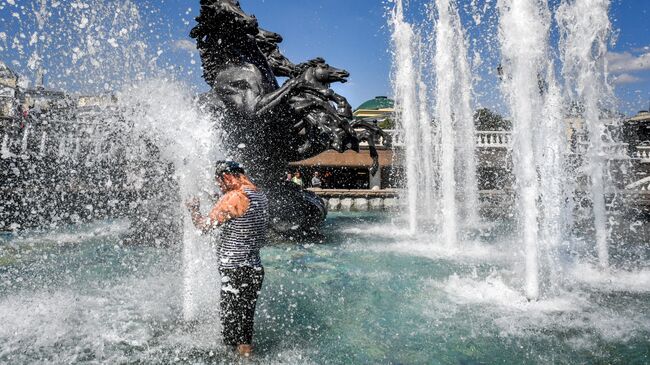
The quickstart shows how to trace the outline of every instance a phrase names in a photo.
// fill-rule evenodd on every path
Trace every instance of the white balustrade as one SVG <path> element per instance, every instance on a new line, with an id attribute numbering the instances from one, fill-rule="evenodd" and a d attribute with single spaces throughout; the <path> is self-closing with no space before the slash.
<path id="1" fill-rule="evenodd" d="M 650 163 L 650 146 L 638 146 L 637 149 L 636 157 L 642 161 L 640 162 L 646 163 Z"/>
<path id="2" fill-rule="evenodd" d="M 401 142 L 401 132 L 397 130 L 389 129 L 385 129 L 384 132 L 391 137 L 392 141 L 392 146 L 398 146 L 402 145 Z M 375 143 L 377 147 L 382 146 L 386 147 L 385 142 L 383 138 L 379 137 L 379 138 L 375 140 Z M 368 143 L 364 141 L 360 143 L 360 146 L 364 147 L 368 147 Z M 364 131 L 364 129 L 356 129 L 354 130 L 358 133 Z"/>
<path id="3" fill-rule="evenodd" d="M 604 150 L 605 154 L 609 157 L 624 158 L 629 158 L 628 153 L 629 143 L 608 143 L 604 145 Z"/>
<path id="4" fill-rule="evenodd" d="M 39 152 L 41 157 L 45 156 L 46 152 L 46 146 L 47 136 L 47 132 L 43 131 L 45 132 L 42 132 L 41 139 L 39 146 Z"/>
<path id="5" fill-rule="evenodd" d="M 646 178 L 640 180 L 626 186 L 626 190 L 645 191 L 650 191 L 650 177 L 646 177 Z"/>
<path id="6" fill-rule="evenodd" d="M 393 146 L 402 146 L 404 145 L 403 138 L 403 131 L 399 130 L 391 129 L 387 130 L 385 130 L 386 133 L 391 136 Z M 382 146 L 383 144 L 383 139 L 382 141 Z"/>
<path id="7" fill-rule="evenodd" d="M 21 154 L 24 155 L 26 154 L 28 146 L 28 140 L 30 132 L 30 127 L 28 126 L 27 125 L 24 129 L 21 146 Z"/>
<path id="8" fill-rule="evenodd" d="M 8 159 L 16 156 L 10 151 L 10 142 L 9 135 L 5 134 L 2 139 L 2 143 L 0 147 L 0 158 L 4 159 Z"/>
<path id="9" fill-rule="evenodd" d="M 477 147 L 490 148 L 509 148 L 511 145 L 511 140 L 512 140 L 510 132 L 494 131 L 480 131 L 476 133 L 476 141 Z"/>

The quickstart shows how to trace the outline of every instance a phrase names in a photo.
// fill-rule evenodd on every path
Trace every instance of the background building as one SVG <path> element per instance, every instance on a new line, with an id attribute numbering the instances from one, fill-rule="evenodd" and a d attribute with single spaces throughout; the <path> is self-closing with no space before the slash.
<path id="1" fill-rule="evenodd" d="M 353 113 L 354 117 L 360 119 L 376 119 L 382 128 L 387 129 L 394 129 L 394 101 L 384 96 L 378 96 L 373 99 L 367 101 L 360 105 Z"/>
<path id="2" fill-rule="evenodd" d="M 367 145 L 362 144 L 360 154 L 350 150 L 342 153 L 332 150 L 325 151 L 319 155 L 309 159 L 290 164 L 294 171 L 300 170 L 308 187 L 313 172 L 318 171 L 322 177 L 324 189 L 365 190 L 376 190 L 396 187 L 395 182 L 391 180 L 395 175 L 392 170 L 396 149 L 384 146 L 382 141 L 378 141 L 377 147 L 379 155 L 380 170 L 374 175 L 369 174 L 372 162 Z M 379 96 L 361 104 L 353 113 L 354 117 L 360 119 L 372 119 L 377 121 L 378 126 L 384 128 L 388 133 L 392 133 L 394 114 L 394 101 L 384 96 Z"/>
<path id="3" fill-rule="evenodd" d="M 14 72 L 4 63 L 0 60 L 0 119 L 7 119 L 15 117 L 17 85 L 18 81 L 18 75 Z"/>

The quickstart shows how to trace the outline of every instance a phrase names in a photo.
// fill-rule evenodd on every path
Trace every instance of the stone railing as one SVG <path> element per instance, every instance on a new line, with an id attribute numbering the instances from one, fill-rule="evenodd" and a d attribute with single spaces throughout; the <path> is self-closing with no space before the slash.
<path id="1" fill-rule="evenodd" d="M 650 191 L 650 177 L 646 177 L 646 178 L 640 180 L 626 186 L 625 188 L 626 190 L 645 191 Z"/>
<path id="2" fill-rule="evenodd" d="M 610 144 L 606 144 L 605 147 L 605 152 L 608 156 L 621 157 L 625 157 L 629 158 L 628 152 L 629 150 L 629 144 L 627 143 L 614 143 Z"/>
<path id="3" fill-rule="evenodd" d="M 512 145 L 512 133 L 508 131 L 476 131 L 476 147 L 481 148 L 511 149 Z M 603 146 L 604 151 L 607 156 L 618 158 L 624 158 L 628 156 L 628 151 L 629 145 L 626 143 L 608 143 Z M 404 133 L 399 130 L 390 129 L 384 131 L 391 136 L 393 141 L 393 146 L 401 147 L 404 146 Z M 636 157 L 650 163 L 650 146 L 638 148 L 638 152 Z M 588 152 L 588 143 L 579 142 L 576 147 L 574 153 L 585 154 Z M 383 140 L 378 140 L 376 146 L 384 146 Z M 367 146 L 367 143 L 363 143 L 362 146 Z"/>
<path id="4" fill-rule="evenodd" d="M 392 146 L 403 146 L 403 142 L 402 133 L 398 130 L 391 129 L 387 129 L 383 131 L 392 137 Z M 387 147 L 384 142 L 383 138 L 379 137 L 375 142 L 377 147 Z M 368 142 L 363 142 L 359 145 L 363 147 L 368 147 Z M 356 132 L 362 132 L 364 129 L 357 129 Z"/>
<path id="5" fill-rule="evenodd" d="M 603 146 L 604 155 L 610 158 L 624 159 L 629 157 L 628 153 L 629 149 L 629 143 L 605 143 Z M 577 143 L 576 147 L 574 152 L 578 154 L 585 154 L 589 153 L 589 147 L 588 143 Z"/>
<path id="6" fill-rule="evenodd" d="M 511 132 L 495 131 L 477 131 L 476 134 L 476 142 L 477 147 L 486 148 L 510 148 L 512 140 L 512 136 Z"/>
<path id="7" fill-rule="evenodd" d="M 508 148 L 511 146 L 512 138 L 510 132 L 498 131 L 480 131 L 476 133 L 476 139 L 477 147 L 482 148 Z M 404 146 L 404 134 L 402 131 L 393 129 L 388 129 L 384 131 L 392 137 L 393 146 Z M 383 141 L 379 141 L 378 146 L 383 146 Z"/>
<path id="8" fill-rule="evenodd" d="M 639 159 L 642 163 L 650 163 L 650 146 L 637 146 L 636 156 L 635 157 Z"/>

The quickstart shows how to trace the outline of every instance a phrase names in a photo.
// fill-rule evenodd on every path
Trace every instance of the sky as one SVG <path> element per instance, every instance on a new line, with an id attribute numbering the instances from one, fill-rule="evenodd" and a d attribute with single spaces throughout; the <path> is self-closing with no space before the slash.
<path id="1" fill-rule="evenodd" d="M 199 9 L 199 1 L 177 0 L 0 0 L 0 59 L 29 79 L 34 79 L 35 65 L 42 64 L 48 71 L 45 78 L 47 86 L 82 92 L 110 91 L 133 78 L 164 74 L 186 83 L 197 92 L 207 91 L 207 86 L 201 79 L 200 61 L 192 40 L 188 35 Z M 319 56 L 323 57 L 333 66 L 346 69 L 351 73 L 348 83 L 334 85 L 335 90 L 346 97 L 354 107 L 376 96 L 391 95 L 390 74 L 391 70 L 390 33 L 386 16 L 387 3 L 382 0 L 241 0 L 244 11 L 256 15 L 263 28 L 282 34 L 285 39 L 280 48 L 288 58 L 297 63 Z M 650 0 L 613 0 L 610 13 L 614 31 L 608 59 L 620 110 L 630 116 L 650 105 Z M 497 20 L 495 16 L 490 16 L 477 26 L 471 15 L 472 6 L 494 5 L 495 0 L 458 0 L 473 53 L 477 48 L 482 54 L 482 65 L 476 72 L 483 82 L 477 81 L 475 105 L 499 109 L 501 101 L 494 97 L 495 78 L 492 72 L 498 63 L 498 49 L 493 31 Z M 410 0 L 407 17 L 414 22 L 420 22 L 425 18 L 423 9 L 428 0 Z M 430 28 L 422 27 L 423 34 L 430 33 Z M 550 0 L 552 9 L 559 0 Z"/>

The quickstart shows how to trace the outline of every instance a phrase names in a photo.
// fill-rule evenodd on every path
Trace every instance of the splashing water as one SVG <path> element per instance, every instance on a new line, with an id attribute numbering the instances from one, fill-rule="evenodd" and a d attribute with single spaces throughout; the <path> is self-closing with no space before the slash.
<path id="1" fill-rule="evenodd" d="M 424 37 L 413 32 L 412 25 L 404 20 L 404 4 L 397 0 L 392 18 L 395 67 L 394 80 L 398 119 L 404 134 L 407 195 L 407 213 L 410 229 L 414 233 L 420 230 L 439 230 L 439 240 L 446 246 L 455 247 L 461 227 L 473 227 L 479 222 L 475 208 L 478 204 L 478 186 L 476 172 L 475 132 L 471 107 L 472 87 L 464 32 L 455 2 L 442 0 L 433 3 L 429 13 L 431 22 L 435 28 L 434 37 Z M 430 100 L 435 100 L 433 118 L 429 108 Z M 431 61 L 434 65 L 433 70 L 427 68 Z M 434 82 L 433 87 L 428 85 L 429 80 Z M 456 202 L 460 198 L 460 207 Z"/>
<path id="2" fill-rule="evenodd" d="M 456 3 L 448 0 L 435 1 L 435 11 L 431 10 L 431 17 L 435 25 L 435 34 L 434 69 L 436 81 L 436 119 L 440 145 L 440 163 L 437 167 L 441 178 L 440 198 L 442 202 L 441 211 L 443 218 L 441 219 L 442 239 L 447 245 L 456 246 L 459 230 L 457 222 L 460 214 L 464 218 L 462 222 L 464 227 L 475 227 L 478 223 L 477 209 L 478 203 L 478 184 L 476 174 L 476 155 L 475 132 L 471 103 L 472 89 L 465 36 Z M 457 208 L 456 199 L 460 200 L 461 206 Z"/>
<path id="3" fill-rule="evenodd" d="M 609 1 L 589 0 L 563 1 L 556 14 L 561 36 L 559 44 L 564 89 L 559 86 L 555 73 L 556 67 L 550 34 L 554 20 L 547 1 L 529 0 L 524 1 L 500 0 L 496 2 L 500 64 L 498 70 L 504 99 L 512 121 L 512 157 L 517 205 L 515 212 L 517 223 L 516 233 L 521 241 L 524 252 L 524 289 L 529 299 L 538 299 L 542 284 L 549 293 L 556 290 L 561 278 L 562 266 L 559 259 L 562 243 L 567 241 L 574 230 L 575 198 L 585 187 L 573 182 L 575 176 L 587 170 L 593 212 L 597 251 L 601 267 L 608 267 L 608 243 L 604 141 L 609 140 L 602 111 L 611 106 L 612 94 L 607 84 L 605 58 L 611 26 L 608 16 Z M 398 113 L 406 138 L 405 155 L 409 226 L 420 234 L 427 229 L 417 219 L 435 222 L 438 227 L 440 241 L 454 246 L 464 228 L 478 226 L 478 190 L 475 131 L 471 110 L 473 82 L 465 33 L 456 2 L 448 0 L 428 1 L 434 31 L 431 37 L 412 42 L 413 29 L 426 28 L 430 25 L 413 26 L 405 19 L 403 2 L 398 0 L 395 4 L 395 15 L 392 20 L 395 69 L 409 72 L 396 72 L 394 80 Z M 575 169 L 566 132 L 567 99 L 583 108 L 589 146 L 581 170 Z M 435 106 L 433 128 L 428 130 L 423 105 L 434 99 Z M 488 5 L 481 10 L 473 3 L 473 20 L 479 25 Z M 435 80 L 433 97 L 425 97 L 428 88 L 421 80 Z M 414 57 L 413 43 L 426 49 L 424 56 Z M 421 117 L 418 121 L 408 106 L 418 105 Z M 413 62 L 420 62 L 419 73 L 411 71 Z M 437 194 L 426 194 L 427 189 L 433 189 Z M 423 145 L 433 140 L 434 147 Z M 433 133 L 433 138 L 426 139 L 427 133 Z M 433 218 L 425 213 L 433 211 Z"/>
<path id="4" fill-rule="evenodd" d="M 212 290 L 218 281 L 216 260 L 209 241 L 206 237 L 201 236 L 193 226 L 190 216 L 185 212 L 184 203 L 194 196 L 202 196 L 208 203 L 214 182 L 212 165 L 222 156 L 218 149 L 218 139 L 215 117 L 201 111 L 183 85 L 163 80 L 155 80 L 134 85 L 124 90 L 119 96 L 119 105 L 124 109 L 127 122 L 133 125 L 133 137 L 136 143 L 150 142 L 158 147 L 164 161 L 170 161 L 174 164 L 175 178 L 180 188 L 180 200 L 178 208 L 182 212 L 183 226 L 184 298 L 183 311 L 186 320 L 195 319 L 205 307 L 217 305 L 219 295 Z"/>
<path id="5" fill-rule="evenodd" d="M 48 149 L 56 149 L 57 162 L 66 162 L 80 169 L 97 174 L 92 183 L 105 190 L 113 186 L 112 176 L 105 178 L 98 173 L 106 160 L 120 167 L 124 161 L 129 184 L 152 196 L 132 201 L 130 205 L 144 204 L 149 215 L 156 211 L 160 221 L 148 221 L 151 217 L 137 217 L 146 225 L 145 230 L 172 231 L 167 226 L 174 226 L 176 221 L 181 221 L 184 271 L 184 295 L 183 312 L 186 319 L 196 318 L 208 306 L 213 306 L 218 297 L 210 285 L 217 282 L 216 267 L 208 239 L 198 236 L 182 203 L 192 196 L 200 196 L 204 202 L 212 201 L 207 190 L 214 191 L 211 167 L 219 156 L 217 126 L 209 113 L 200 111 L 188 87 L 172 80 L 167 66 L 158 64 L 164 52 L 160 47 L 167 35 L 163 31 L 169 27 L 168 20 L 157 16 L 160 10 L 148 2 L 92 0 L 83 1 L 65 0 L 61 1 L 39 0 L 27 5 L 12 1 L 2 5 L 2 20 L 8 25 L 3 37 L 11 47 L 14 66 L 41 87 L 46 76 L 47 87 L 80 93 L 113 92 L 117 101 L 89 111 L 87 120 L 82 116 L 87 112 L 81 110 L 55 117 L 51 134 L 43 133 L 38 148 L 41 156 L 48 155 Z M 12 157 L 10 142 L 4 137 L 1 152 L 5 158 Z M 21 153 L 26 152 L 31 130 L 28 125 L 23 134 Z M 156 186 L 154 181 L 162 181 L 174 173 L 172 186 Z M 160 244 L 157 239 L 139 244 Z M 172 210 L 163 206 L 173 204 Z M 160 175 L 152 180 L 151 174 Z"/>
<path id="6" fill-rule="evenodd" d="M 614 246 L 609 272 L 585 263 L 572 264 L 556 254 L 567 235 L 561 222 L 574 213 L 563 201 L 571 197 L 567 181 L 577 173 L 566 169 L 566 143 L 563 131 L 563 91 L 556 82 L 548 37 L 550 14 L 543 1 L 500 1 L 503 26 L 513 34 L 503 34 L 504 86 L 512 116 L 537 114 L 528 133 L 516 118 L 516 134 L 533 140 L 528 150 L 534 166 L 516 168 L 519 179 L 534 174 L 535 193 L 520 188 L 520 217 L 536 217 L 531 227 L 519 220 L 515 237 L 492 237 L 469 242 L 462 234 L 478 205 L 469 194 L 477 187 L 471 176 L 474 134 L 470 111 L 473 85 L 460 1 L 434 0 L 431 24 L 419 28 L 406 20 L 402 3 L 398 2 L 392 18 L 398 115 L 406 138 L 408 167 L 408 230 L 393 226 L 388 216 L 348 213 L 330 215 L 322 244 L 297 245 L 293 242 L 264 248 L 262 255 L 268 271 L 256 318 L 256 363 L 308 364 L 313 363 L 583 363 L 644 361 L 647 357 L 649 323 L 647 227 L 633 222 L 640 231 L 625 244 L 634 246 L 641 263 L 635 269 Z M 195 233 L 182 202 L 197 194 L 207 206 L 214 192 L 211 167 L 219 152 L 219 122 L 201 109 L 187 86 L 170 78 L 151 79 L 145 75 L 158 74 L 157 51 L 139 47 L 144 9 L 136 1 L 38 1 L 34 6 L 42 29 L 56 29 L 63 4 L 79 4 L 69 13 L 75 27 L 58 34 L 88 34 L 67 57 L 79 57 L 69 84 L 84 90 L 118 89 L 116 104 L 94 115 L 103 127 L 115 124 L 115 128 L 82 127 L 95 143 L 88 149 L 88 137 L 65 130 L 62 137 L 30 127 L 17 134 L 0 136 L 0 155 L 18 159 L 31 149 L 48 157 L 54 149 L 61 161 L 75 160 L 74 169 L 92 171 L 103 163 L 120 164 L 121 145 L 126 145 L 126 170 L 143 191 L 156 190 L 142 201 L 155 211 L 158 199 L 171 202 L 172 212 L 165 219 L 182 222 L 182 248 L 122 244 L 130 231 L 128 221 L 105 221 L 73 226 L 54 226 L 17 234 L 0 234 L 0 363 L 159 362 L 236 363 L 220 340 L 217 307 L 219 280 L 209 240 Z M 565 1 L 564 28 L 565 58 L 584 57 L 572 66 L 562 65 L 568 88 L 576 86 L 578 74 L 587 86 L 573 98 L 583 100 L 608 94 L 588 94 L 589 87 L 605 88 L 603 65 L 598 60 L 602 51 L 586 54 L 587 30 L 604 30 L 603 1 Z M 67 79 L 48 66 L 47 50 L 70 46 L 58 38 L 43 41 L 40 30 L 35 39 L 46 43 L 35 52 L 25 43 L 23 60 L 33 58 L 34 73 L 42 66 L 48 68 L 54 85 L 64 87 Z M 457 241 L 455 247 L 431 245 L 432 227 L 445 227 L 446 221 L 456 225 L 445 242 Z M 547 282 L 563 281 L 550 298 L 544 289 L 544 265 L 550 273 Z M 441 145 L 442 119 L 451 127 L 452 145 Z M 533 233 L 534 250 L 522 253 L 520 236 Z M 442 218 L 443 197 L 452 197 L 456 213 Z M 594 11 L 592 28 L 572 20 Z M 509 232 L 497 222 L 482 222 L 484 228 Z M 106 27 L 104 14 L 115 14 L 116 28 Z M 590 100 L 595 123 L 602 99 Z M 170 174 L 172 188 L 155 184 Z M 520 139 L 514 147 L 520 161 L 524 158 Z M 97 175 L 99 189 L 112 184 Z M 440 169 L 443 154 L 452 171 Z M 442 178 L 453 188 L 442 191 Z M 532 262 L 525 271 L 520 268 L 522 261 Z M 87 122 L 79 115 L 72 126 Z M 594 78 L 587 65 L 597 65 Z M 581 241 L 590 242 L 581 236 L 568 245 Z M 537 288 L 539 300 L 531 302 Z"/>
<path id="7" fill-rule="evenodd" d="M 608 137 L 602 112 L 613 99 L 613 94 L 607 83 L 607 71 L 605 59 L 607 52 L 607 44 L 611 30 L 611 25 L 608 13 L 610 0 L 576 0 L 574 1 L 564 1 L 556 13 L 561 31 L 561 45 L 564 77 L 568 84 L 566 89 L 571 99 L 583 106 L 587 137 L 589 145 L 584 165 L 590 179 L 590 187 L 596 237 L 596 244 L 600 266 L 606 270 L 609 266 L 609 256 L 607 218 L 607 212 L 605 204 L 605 161 L 604 140 Z"/>
<path id="8" fill-rule="evenodd" d="M 500 14 L 500 37 L 504 70 L 504 88 L 509 102 L 513 120 L 513 161 L 518 191 L 521 232 L 526 254 L 526 292 L 529 299 L 535 299 L 539 296 L 538 231 L 538 220 L 540 216 L 537 203 L 540 192 L 537 171 L 541 156 L 537 155 L 535 145 L 547 143 L 535 137 L 536 126 L 534 122 L 543 109 L 543 99 L 539 87 L 539 75 L 543 74 L 547 53 L 550 14 L 544 5 L 536 0 L 524 1 L 503 0 L 498 2 Z"/>
<path id="9" fill-rule="evenodd" d="M 152 39 L 161 40 L 161 33 L 153 29 L 161 27 L 164 21 L 157 13 L 157 9 L 146 1 L 138 2 L 131 0 L 88 0 L 82 1 L 68 0 L 9 1 L 4 7 L 2 20 L 6 25 L 6 32 L 2 33 L 7 42 L 6 46 L 0 45 L 0 51 L 9 51 L 13 66 L 23 75 L 25 84 L 31 78 L 35 85 L 85 93 L 117 91 L 135 82 L 160 73 L 158 62 L 163 52 Z"/>
<path id="10" fill-rule="evenodd" d="M 422 124 L 418 119 L 418 94 L 415 88 L 418 84 L 417 69 L 415 63 L 415 35 L 410 24 L 404 21 L 403 7 L 402 2 L 398 0 L 390 21 L 393 28 L 392 38 L 394 46 L 394 58 L 400 60 L 395 66 L 394 75 L 396 107 L 396 115 L 401 128 L 404 132 L 403 141 L 406 146 L 406 174 L 407 194 L 408 224 L 411 231 L 416 233 L 418 226 L 418 210 L 420 195 L 419 182 L 422 176 L 431 175 L 431 171 L 427 170 L 428 166 L 425 160 L 424 167 L 418 158 L 416 149 L 408 146 L 416 146 L 421 145 L 419 129 Z"/>

